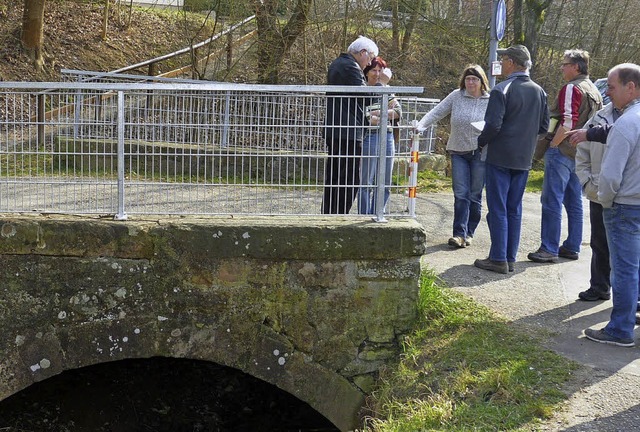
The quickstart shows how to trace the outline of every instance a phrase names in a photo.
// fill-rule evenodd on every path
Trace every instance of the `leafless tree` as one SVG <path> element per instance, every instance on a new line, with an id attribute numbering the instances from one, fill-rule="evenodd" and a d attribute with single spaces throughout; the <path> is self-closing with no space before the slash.
<path id="1" fill-rule="evenodd" d="M 304 33 L 309 20 L 309 12 L 313 0 L 296 0 L 292 6 L 292 12 L 285 24 L 281 26 L 278 14 L 278 8 L 282 3 L 277 0 L 259 0 L 255 1 L 258 38 L 257 46 L 258 50 L 258 80 L 262 83 L 278 83 L 280 65 L 288 54 L 291 47 L 298 37 Z"/>
<path id="2" fill-rule="evenodd" d="M 44 53 L 43 42 L 44 22 L 45 0 L 24 0 L 24 6 L 22 24 L 21 41 L 22 45 L 33 61 L 35 66 L 39 71 L 43 69 L 44 63 Z"/>

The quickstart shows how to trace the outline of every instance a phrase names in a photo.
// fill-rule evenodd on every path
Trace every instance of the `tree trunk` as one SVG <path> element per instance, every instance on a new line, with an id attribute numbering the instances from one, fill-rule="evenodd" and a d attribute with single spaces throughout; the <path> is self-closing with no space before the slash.
<path id="1" fill-rule="evenodd" d="M 537 58 L 538 36 L 544 22 L 545 12 L 547 8 L 551 5 L 552 0 L 525 0 L 526 6 L 524 24 L 525 24 L 524 37 L 524 45 L 527 46 L 531 54 L 531 58 L 534 65 Z"/>
<path id="2" fill-rule="evenodd" d="M 21 42 L 23 47 L 34 62 L 35 67 L 40 72 L 43 68 L 44 63 L 43 52 L 43 38 L 44 20 L 45 0 L 24 0 L 24 7 L 22 25 Z"/>
<path id="3" fill-rule="evenodd" d="M 102 40 L 106 40 L 107 36 L 108 21 L 109 13 L 110 0 L 105 0 L 105 4 L 104 7 L 102 32 L 101 36 Z"/>
<path id="4" fill-rule="evenodd" d="M 300 35 L 305 32 L 312 0 L 297 0 L 292 14 L 284 28 L 279 28 L 277 14 L 278 0 L 264 0 L 256 2 L 256 17 L 258 37 L 258 79 L 261 84 L 277 84 L 279 80 L 279 70 L 282 62 L 293 44 Z"/>
<path id="5" fill-rule="evenodd" d="M 523 20 L 522 3 L 523 0 L 513 0 L 513 35 L 514 33 L 513 42 L 515 44 L 524 44 Z"/>
<path id="6" fill-rule="evenodd" d="M 399 0 L 391 0 L 391 6 L 392 16 L 391 20 L 392 26 L 392 48 L 394 53 L 396 54 L 400 53 L 400 31 L 399 8 Z"/>

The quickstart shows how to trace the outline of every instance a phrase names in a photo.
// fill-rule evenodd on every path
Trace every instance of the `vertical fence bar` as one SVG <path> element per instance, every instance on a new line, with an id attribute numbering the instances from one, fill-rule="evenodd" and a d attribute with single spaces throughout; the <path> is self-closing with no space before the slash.
<path id="1" fill-rule="evenodd" d="M 221 147 L 226 148 L 228 147 L 230 118 L 230 107 L 231 99 L 230 92 L 226 92 L 225 96 L 224 117 L 222 128 Z"/>
<path id="2" fill-rule="evenodd" d="M 375 222 L 387 222 L 384 216 L 384 208 L 385 206 L 384 199 L 386 184 L 386 153 L 387 141 L 389 94 L 383 94 L 380 109 L 380 119 L 377 148 L 378 148 L 378 155 L 376 179 L 376 188 L 375 192 L 376 196 L 375 215 L 376 213 Z"/>
<path id="3" fill-rule="evenodd" d="M 36 116 L 37 118 L 37 145 L 42 147 L 45 143 L 45 125 L 44 127 L 45 119 L 46 106 L 45 101 L 45 94 L 42 92 L 37 94 L 37 104 L 36 108 L 37 112 Z"/>
<path id="4" fill-rule="evenodd" d="M 125 190 L 124 185 L 125 163 L 124 151 L 125 121 L 124 108 L 125 110 L 124 91 L 118 91 L 117 108 L 117 169 L 118 209 L 114 219 L 117 220 L 126 220 L 127 216 L 125 212 Z"/>
<path id="5" fill-rule="evenodd" d="M 409 215 L 410 216 L 415 218 L 415 213 L 417 190 L 417 176 L 418 170 L 419 148 L 419 134 L 414 132 L 413 133 L 412 137 L 411 154 L 409 168 L 409 187 L 408 191 L 409 197 L 408 207 Z"/>

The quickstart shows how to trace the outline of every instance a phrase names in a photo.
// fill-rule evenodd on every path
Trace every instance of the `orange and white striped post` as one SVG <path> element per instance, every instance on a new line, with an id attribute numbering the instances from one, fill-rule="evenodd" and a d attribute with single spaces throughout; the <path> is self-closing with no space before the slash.
<path id="1" fill-rule="evenodd" d="M 420 134 L 414 131 L 412 133 L 412 138 L 409 168 L 409 181 L 408 196 L 409 198 L 408 207 L 410 217 L 416 217 L 415 212 L 417 192 L 417 175 L 418 171 L 419 149 L 419 138 Z"/>

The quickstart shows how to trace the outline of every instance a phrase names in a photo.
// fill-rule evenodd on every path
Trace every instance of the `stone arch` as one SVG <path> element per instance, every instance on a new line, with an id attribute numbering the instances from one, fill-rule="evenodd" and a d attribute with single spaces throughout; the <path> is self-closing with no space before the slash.
<path id="1" fill-rule="evenodd" d="M 158 357 L 182 358 L 207 361 L 239 370 L 284 390 L 307 403 L 341 430 L 353 430 L 360 425 L 359 413 L 364 403 L 364 395 L 346 379 L 316 363 L 307 355 L 295 349 L 286 339 L 267 328 L 254 328 L 254 332 L 233 335 L 231 328 L 216 329 L 194 326 L 186 322 L 173 322 L 170 330 L 161 325 L 146 326 L 137 325 L 126 319 L 114 322 L 101 322 L 61 328 L 50 328 L 50 332 L 24 332 L 17 338 L 19 346 L 14 355 L 2 362 L 0 369 L 0 378 L 8 384 L 5 391 L 0 391 L 0 401 L 34 384 L 65 371 L 118 360 Z M 244 339 L 248 342 L 239 346 L 237 339 Z"/>

